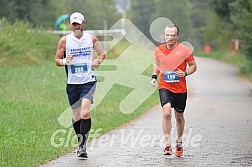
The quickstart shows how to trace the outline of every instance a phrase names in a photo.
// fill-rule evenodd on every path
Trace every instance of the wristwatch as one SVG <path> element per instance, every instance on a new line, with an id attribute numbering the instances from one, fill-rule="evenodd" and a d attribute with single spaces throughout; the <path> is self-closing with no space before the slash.
<path id="1" fill-rule="evenodd" d="M 152 77 L 152 79 L 157 79 L 157 75 L 153 74 Z"/>
<path id="2" fill-rule="evenodd" d="M 188 75 L 186 71 L 185 72 L 185 76 L 187 76 Z"/>

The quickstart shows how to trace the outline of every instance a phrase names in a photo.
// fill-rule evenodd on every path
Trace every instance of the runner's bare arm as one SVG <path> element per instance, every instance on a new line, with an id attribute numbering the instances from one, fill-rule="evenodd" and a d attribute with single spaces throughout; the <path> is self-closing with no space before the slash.
<path id="1" fill-rule="evenodd" d="M 152 86 L 156 87 L 156 82 L 158 74 L 159 76 L 160 70 L 160 65 L 159 60 L 156 55 L 156 52 L 155 54 L 155 63 L 153 69 L 151 83 Z"/>
<path id="2" fill-rule="evenodd" d="M 99 41 L 96 36 L 92 35 L 92 42 L 93 40 L 94 49 L 97 53 L 98 54 L 97 59 L 93 62 L 93 66 L 97 68 L 102 63 L 105 58 L 105 53 Z"/>
<path id="3" fill-rule="evenodd" d="M 186 71 L 187 75 L 191 75 L 192 74 L 196 71 L 197 67 L 195 60 L 189 62 L 187 62 L 189 66 L 186 70 L 185 73 Z"/>
<path id="4" fill-rule="evenodd" d="M 153 70 L 152 76 L 153 75 L 157 75 L 158 76 L 160 72 L 157 66 L 154 65 Z"/>
<path id="5" fill-rule="evenodd" d="M 57 67 L 58 66 L 63 66 L 63 57 L 65 50 L 66 38 L 65 36 L 63 37 L 59 40 L 58 47 L 56 53 L 55 62 Z"/>
<path id="6" fill-rule="evenodd" d="M 155 50 L 155 63 L 153 68 L 153 72 L 152 75 L 157 75 L 158 76 L 160 72 L 160 67 L 161 69 L 160 65 L 160 62 L 158 56 L 157 57 L 159 50 L 157 47 Z"/>

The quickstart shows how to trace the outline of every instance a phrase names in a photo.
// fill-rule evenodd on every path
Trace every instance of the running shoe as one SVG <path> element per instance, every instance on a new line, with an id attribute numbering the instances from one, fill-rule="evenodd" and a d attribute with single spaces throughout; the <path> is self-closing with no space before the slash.
<path id="1" fill-rule="evenodd" d="M 172 155 L 172 147 L 170 146 L 166 146 L 164 150 L 164 155 Z"/>
<path id="2" fill-rule="evenodd" d="M 79 146 L 77 152 L 77 157 L 88 158 L 87 156 L 86 147 L 84 146 Z"/>
<path id="3" fill-rule="evenodd" d="M 183 150 L 182 141 L 180 142 L 177 141 L 176 148 L 176 153 L 175 153 L 177 157 L 181 157 L 183 154 Z"/>

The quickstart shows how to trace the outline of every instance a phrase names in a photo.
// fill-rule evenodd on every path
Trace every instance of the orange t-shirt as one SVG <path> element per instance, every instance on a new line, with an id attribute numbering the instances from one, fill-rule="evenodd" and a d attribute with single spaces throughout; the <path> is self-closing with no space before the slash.
<path id="1" fill-rule="evenodd" d="M 194 60 L 194 58 L 192 52 L 189 47 L 186 46 L 180 43 L 178 43 L 176 47 L 174 49 L 170 50 L 167 48 L 166 44 L 163 44 L 157 47 L 156 46 L 155 53 L 156 67 L 157 67 L 161 74 L 160 76 L 159 89 L 164 88 L 170 90 L 171 92 L 178 93 L 183 93 L 187 92 L 186 81 L 185 77 L 183 77 L 179 78 L 179 82 L 166 82 L 164 79 L 164 72 L 169 71 L 175 71 L 178 69 L 184 71 L 186 70 L 187 62 L 190 62 Z"/>

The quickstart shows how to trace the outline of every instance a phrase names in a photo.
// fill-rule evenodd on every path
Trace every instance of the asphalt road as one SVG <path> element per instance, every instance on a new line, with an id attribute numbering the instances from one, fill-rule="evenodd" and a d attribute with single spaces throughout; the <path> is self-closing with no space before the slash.
<path id="1" fill-rule="evenodd" d="M 164 143 L 161 125 L 162 111 L 160 106 L 149 111 L 140 118 L 120 128 L 113 130 L 88 144 L 88 159 L 84 160 L 77 158 L 74 152 L 61 157 L 46 164 L 42 167 L 57 167 L 92 166 L 112 166 L 116 167 L 155 166 L 191 167 L 214 166 L 252 166 L 252 134 L 251 130 L 252 124 L 252 83 L 241 78 L 238 74 L 238 70 L 232 65 L 214 60 L 205 58 L 196 58 L 198 69 L 195 74 L 187 78 L 189 91 L 189 95 L 185 114 L 186 122 L 184 143 L 185 149 L 183 157 L 179 158 L 174 155 L 168 156 L 163 156 Z M 176 134 L 176 129 L 173 130 L 172 137 L 173 144 L 175 142 Z M 173 126 L 175 129 L 175 120 L 173 114 Z"/>

